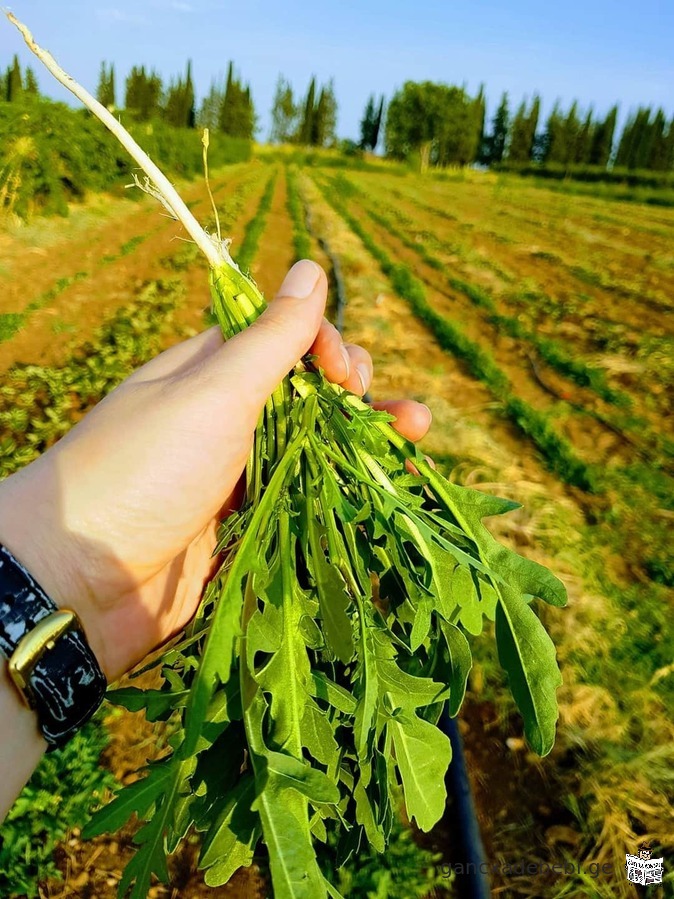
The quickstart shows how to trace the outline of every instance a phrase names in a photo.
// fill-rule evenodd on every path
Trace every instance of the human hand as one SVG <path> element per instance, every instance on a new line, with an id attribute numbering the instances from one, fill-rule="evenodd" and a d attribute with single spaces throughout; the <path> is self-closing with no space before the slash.
<path id="1" fill-rule="evenodd" d="M 213 558 L 219 521 L 237 505 L 240 493 L 237 489 L 251 449 L 255 427 L 268 396 L 302 356 L 311 351 L 329 379 L 362 396 L 372 381 L 371 355 L 357 345 L 344 346 L 336 329 L 322 318 L 327 296 L 327 277 L 315 263 L 304 261 L 291 269 L 276 299 L 252 326 L 225 343 L 215 327 L 162 353 L 130 376 L 48 452 L 0 485 L 0 539 L 57 603 L 76 611 L 109 682 L 116 679 L 185 626 L 193 616 L 216 563 Z M 411 440 L 420 440 L 430 427 L 430 411 L 419 403 L 404 400 L 374 404 L 396 416 L 395 428 Z"/>

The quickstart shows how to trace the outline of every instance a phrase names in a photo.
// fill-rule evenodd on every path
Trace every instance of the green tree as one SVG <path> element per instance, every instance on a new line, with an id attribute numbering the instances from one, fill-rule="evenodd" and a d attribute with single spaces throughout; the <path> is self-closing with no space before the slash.
<path id="1" fill-rule="evenodd" d="M 314 124 L 316 88 L 315 78 L 312 77 L 304 104 L 304 109 L 299 128 L 298 140 L 301 145 L 307 146 L 311 144 L 314 133 Z"/>
<path id="2" fill-rule="evenodd" d="M 604 120 L 596 123 L 592 134 L 590 150 L 588 160 L 589 164 L 595 166 L 606 167 L 611 157 L 612 153 L 618 110 L 617 105 L 612 107 Z"/>
<path id="3" fill-rule="evenodd" d="M 505 91 L 502 96 L 501 101 L 492 121 L 492 130 L 491 134 L 485 143 L 485 150 L 483 157 L 485 163 L 489 165 L 501 163 L 504 159 L 510 124 L 510 115 L 509 108 L 508 95 Z"/>
<path id="4" fill-rule="evenodd" d="M 164 113 L 165 120 L 174 127 L 193 128 L 196 120 L 195 105 L 195 97 L 191 71 L 191 61 L 188 61 L 185 78 L 179 78 L 169 86 Z M 141 102 L 144 116 L 147 105 L 153 102 L 153 84 L 152 77 L 145 76 L 141 93 Z"/>
<path id="5" fill-rule="evenodd" d="M 9 102 L 15 102 L 21 99 L 23 92 L 23 80 L 18 56 L 14 55 L 13 61 L 7 72 L 6 83 L 6 100 Z"/>
<path id="6" fill-rule="evenodd" d="M 25 91 L 27 95 L 34 96 L 39 96 L 39 88 L 36 76 L 32 68 L 28 67 L 25 74 Z"/>
<path id="7" fill-rule="evenodd" d="M 481 85 L 478 94 L 473 103 L 473 115 L 475 124 L 474 147 L 469 162 L 475 161 L 481 157 L 483 147 L 485 138 L 486 105 L 484 90 L 484 85 Z"/>
<path id="8" fill-rule="evenodd" d="M 233 65 L 230 61 L 224 97 L 220 112 L 219 123 L 219 130 L 223 133 L 233 137 L 252 139 L 255 129 L 255 114 L 249 87 L 244 87 L 235 74 Z"/>
<path id="9" fill-rule="evenodd" d="M 584 120 L 578 131 L 576 142 L 574 157 L 574 163 L 583 165 L 588 163 L 591 149 L 592 137 L 594 127 L 592 110 L 590 109 L 587 113 Z"/>
<path id="10" fill-rule="evenodd" d="M 479 132 L 479 118 L 480 110 L 479 97 L 473 100 L 460 88 L 429 82 L 418 83 L 406 82 L 402 89 L 395 94 L 389 105 L 386 128 L 386 146 L 388 155 L 403 159 L 418 153 L 422 171 L 430 165 L 466 164 L 474 159 Z"/>
<path id="11" fill-rule="evenodd" d="M 379 142 L 380 135 L 383 121 L 385 105 L 385 98 L 382 94 L 380 101 L 371 136 L 372 140 L 371 148 L 373 152 L 375 151 Z"/>
<path id="12" fill-rule="evenodd" d="M 650 119 L 651 111 L 649 107 L 639 107 L 636 113 L 631 115 L 626 122 L 620 139 L 616 156 L 616 166 L 634 169 L 647 166 L 649 160 L 652 138 L 652 131 Z"/>
<path id="13" fill-rule="evenodd" d="M 373 150 L 373 137 L 377 114 L 376 109 L 376 99 L 374 95 L 371 95 L 368 100 L 360 126 L 361 132 L 360 148 L 364 150 Z"/>
<path id="14" fill-rule="evenodd" d="M 292 86 L 283 75 L 279 75 L 272 107 L 272 127 L 270 140 L 275 143 L 289 143 L 294 139 L 297 129 L 298 108 L 295 102 Z"/>
<path id="15" fill-rule="evenodd" d="M 532 160 L 536 151 L 536 135 L 540 111 L 540 98 L 537 94 L 533 99 L 531 108 L 528 112 L 526 101 L 522 101 L 513 120 L 507 154 L 508 161 L 522 164 Z"/>
<path id="16" fill-rule="evenodd" d="M 208 128 L 212 133 L 218 129 L 221 109 L 224 99 L 224 88 L 213 79 L 210 86 L 209 91 L 203 100 L 197 116 L 197 124 L 200 129 Z"/>
<path id="17" fill-rule="evenodd" d="M 188 128 L 194 128 L 196 121 L 195 94 L 194 86 L 192 78 L 192 64 L 190 59 L 187 64 L 186 81 L 185 79 L 184 109 L 185 123 Z"/>
<path id="18" fill-rule="evenodd" d="M 667 160 L 665 168 L 666 170 L 670 170 L 674 169 L 674 118 L 673 116 L 669 123 L 666 139 L 666 158 Z"/>
<path id="19" fill-rule="evenodd" d="M 566 148 L 566 128 L 565 119 L 561 111 L 559 101 L 557 101 L 554 106 L 547 120 L 542 144 L 543 148 L 542 155 L 542 161 L 547 164 L 554 163 L 559 163 L 563 161 Z"/>
<path id="20" fill-rule="evenodd" d="M 661 108 L 657 110 L 652 126 L 652 137 L 650 151 L 646 167 L 652 170 L 661 171 L 665 171 L 669 169 L 669 157 L 668 136 L 666 132 L 667 123 L 664 112 Z"/>
<path id="21" fill-rule="evenodd" d="M 108 69 L 106 62 L 102 62 L 101 68 L 96 96 L 99 102 L 108 109 L 114 109 L 115 105 L 115 82 L 114 69 L 112 63 Z"/>
<path id="22" fill-rule="evenodd" d="M 312 126 L 311 145 L 321 147 L 334 146 L 336 135 L 337 103 L 334 90 L 334 84 L 331 79 L 327 86 L 322 86 L 312 119 Z"/>

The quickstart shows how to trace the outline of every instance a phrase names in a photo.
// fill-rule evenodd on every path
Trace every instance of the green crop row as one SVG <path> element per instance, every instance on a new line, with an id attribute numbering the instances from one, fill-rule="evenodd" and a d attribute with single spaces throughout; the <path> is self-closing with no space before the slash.
<path id="1" fill-rule="evenodd" d="M 410 235 L 408 231 L 395 225 L 391 216 L 386 215 L 363 204 L 364 212 L 376 223 L 384 228 L 420 257 L 424 262 L 442 275 L 449 287 L 467 297 L 475 305 L 490 313 L 488 320 L 498 330 L 532 345 L 543 359 L 554 369 L 580 386 L 589 388 L 607 402 L 626 407 L 631 405 L 631 398 L 623 392 L 610 387 L 603 372 L 571 357 L 558 341 L 538 336 L 522 324 L 516 317 L 499 314 L 495 302 L 488 292 L 453 275 L 446 264 Z M 408 229 L 414 223 L 398 211 L 393 213 Z M 332 182 L 342 194 L 345 178 L 340 176 L 339 182 Z M 356 189 L 360 198 L 369 199 L 363 190 Z"/>
<path id="2" fill-rule="evenodd" d="M 320 183 L 316 182 L 328 202 L 361 240 L 366 248 L 376 260 L 398 294 L 409 303 L 416 316 L 428 325 L 441 346 L 462 360 L 473 376 L 484 383 L 497 400 L 503 404 L 504 411 L 539 448 L 549 468 L 565 482 L 591 493 L 601 492 L 599 473 L 577 457 L 568 441 L 555 432 L 547 417 L 513 395 L 509 379 L 499 368 L 491 355 L 466 336 L 457 325 L 435 312 L 427 301 L 424 286 L 403 263 L 394 263 L 359 222 L 334 195 Z"/>
<path id="3" fill-rule="evenodd" d="M 287 187 L 287 208 L 293 224 L 293 242 L 296 261 L 312 257 L 312 246 L 311 237 L 307 228 L 304 206 L 299 191 L 297 180 L 297 170 L 293 167 L 286 167 Z"/>
<path id="4" fill-rule="evenodd" d="M 119 309 L 105 326 L 97 332 L 92 341 L 80 346 L 64 366 L 17 365 L 10 370 L 0 388 L 0 478 L 4 477 L 31 461 L 69 430 L 74 420 L 91 407 L 138 366 L 156 354 L 180 294 L 178 282 L 150 282 L 134 302 Z"/>
<path id="5" fill-rule="evenodd" d="M 243 240 L 235 259 L 243 272 L 249 270 L 257 251 L 259 242 L 266 225 L 266 220 L 272 204 L 278 172 L 275 168 L 269 179 L 255 214 L 246 227 Z"/>
<path id="6" fill-rule="evenodd" d="M 59 278 L 52 287 L 45 291 L 27 305 L 22 312 L 7 313 L 0 315 L 0 343 L 10 339 L 25 326 L 33 313 L 43 308 L 71 285 L 88 277 L 88 273 L 81 271 L 72 276 Z"/>

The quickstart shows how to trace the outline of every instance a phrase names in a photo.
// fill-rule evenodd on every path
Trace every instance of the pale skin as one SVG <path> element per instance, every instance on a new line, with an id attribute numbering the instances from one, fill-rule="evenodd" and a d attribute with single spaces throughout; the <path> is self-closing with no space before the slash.
<path id="1" fill-rule="evenodd" d="M 372 382 L 373 366 L 369 353 L 360 346 L 343 343 L 337 330 L 323 319 L 328 281 L 319 266 L 305 260 L 291 269 L 274 301 L 254 325 L 225 344 L 216 327 L 169 349 L 135 372 L 43 456 L 0 484 L 0 540 L 31 573 L 56 603 L 76 611 L 109 682 L 116 680 L 157 647 L 182 630 L 194 614 L 215 565 L 213 554 L 219 521 L 240 502 L 242 478 L 258 418 L 268 396 L 297 361 L 310 350 L 329 379 L 362 397 Z M 24 705 L 0 664 L 0 717 L 4 731 L 0 746 L 0 822 L 46 750 L 34 713 Z M 430 428 L 431 412 L 423 404 L 402 400 L 373 404 L 397 416 L 393 426 L 410 440 L 419 441 Z"/>

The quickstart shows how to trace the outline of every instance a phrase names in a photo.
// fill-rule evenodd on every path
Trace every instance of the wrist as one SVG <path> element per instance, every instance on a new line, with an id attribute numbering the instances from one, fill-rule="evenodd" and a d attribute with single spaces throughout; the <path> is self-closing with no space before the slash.
<path id="1" fill-rule="evenodd" d="M 0 484 L 0 543 L 20 562 L 58 607 L 73 610 L 78 617 L 92 650 L 105 674 L 109 676 L 103 628 L 87 580 L 84 566 L 78 556 L 76 537 L 69 538 L 51 479 L 38 460 Z"/>

